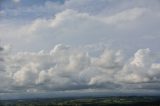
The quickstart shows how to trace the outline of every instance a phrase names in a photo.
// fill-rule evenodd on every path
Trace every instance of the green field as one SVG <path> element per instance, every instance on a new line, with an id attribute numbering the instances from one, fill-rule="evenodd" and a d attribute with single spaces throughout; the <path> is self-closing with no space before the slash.
<path id="1" fill-rule="evenodd" d="M 0 106 L 160 106 L 160 97 L 137 97 L 133 96 L 135 97 L 98 97 L 94 98 L 96 97 L 74 98 L 65 98 L 43 99 L 26 99 L 8 100 L 1 100 L 0 102 Z"/>

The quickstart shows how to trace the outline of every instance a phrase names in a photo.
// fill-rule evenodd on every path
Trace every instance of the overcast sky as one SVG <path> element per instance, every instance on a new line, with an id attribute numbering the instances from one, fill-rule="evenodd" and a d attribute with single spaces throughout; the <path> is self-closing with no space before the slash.
<path id="1" fill-rule="evenodd" d="M 160 93 L 160 39 L 160 0 L 0 0 L 0 38 L 1 42 L 0 55 L 0 91 L 1 95 L 7 93 L 31 93 L 68 92 L 72 91 L 77 92 L 107 92 L 111 94 L 118 93 L 150 93 Z"/>

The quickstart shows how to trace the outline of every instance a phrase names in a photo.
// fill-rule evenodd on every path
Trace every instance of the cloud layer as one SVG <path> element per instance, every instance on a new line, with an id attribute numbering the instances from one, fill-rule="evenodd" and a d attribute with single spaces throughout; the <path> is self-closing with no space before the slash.
<path id="1" fill-rule="evenodd" d="M 133 90 L 137 89 L 144 90 L 156 90 L 160 88 L 159 84 L 160 78 L 160 63 L 158 62 L 159 58 L 157 54 L 152 53 L 150 49 L 139 49 L 132 57 L 128 58 L 121 51 L 104 48 L 101 50 L 95 50 L 94 52 L 98 52 L 98 55 L 94 55 L 93 51 L 90 51 L 89 48 L 94 49 L 94 47 L 74 47 L 66 45 L 58 44 L 52 50 L 48 51 L 41 51 L 37 53 L 29 52 L 23 52 L 15 54 L 10 54 L 6 52 L 2 51 L 1 52 L 1 56 L 3 54 L 1 61 L 1 70 L 0 74 L 1 82 L 0 88 L 1 92 L 37 92 L 60 91 L 67 91 L 78 90 L 76 91 L 82 90 L 93 89 L 99 90 L 101 89 L 106 90 L 110 90 L 110 89 L 114 90 L 118 89 L 123 91 L 128 90 Z"/>
<path id="2" fill-rule="evenodd" d="M 139 1 L 135 1 L 129 2 L 124 0 L 120 2 L 107 0 L 101 0 L 93 2 L 92 0 L 84 0 L 80 1 L 68 0 L 64 2 L 54 2 L 48 1 L 44 2 L 40 5 L 35 3 L 31 6 L 27 5 L 23 6 L 23 1 L 18 5 L 19 9 L 14 6 L 13 8 L 9 7 L 1 10 L 0 13 L 2 17 L 0 28 L 0 36 L 3 42 L 9 42 L 13 46 L 14 50 L 19 51 L 38 51 L 44 48 L 47 49 L 51 49 L 52 45 L 55 45 L 59 43 L 73 45 L 77 45 L 96 44 L 102 42 L 106 44 L 111 45 L 111 47 L 119 49 L 119 48 L 127 50 L 133 52 L 140 48 L 150 48 L 154 50 L 154 51 L 158 51 L 159 40 L 160 34 L 159 30 L 160 24 L 159 18 L 160 18 L 159 4 L 159 0 L 149 1 L 147 0 L 147 2 L 143 0 Z M 33 16 L 33 18 L 30 17 Z"/>

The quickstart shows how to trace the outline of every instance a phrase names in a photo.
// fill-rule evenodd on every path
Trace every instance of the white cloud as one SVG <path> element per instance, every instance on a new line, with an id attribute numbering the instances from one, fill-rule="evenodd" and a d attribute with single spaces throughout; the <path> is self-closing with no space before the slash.
<path id="1" fill-rule="evenodd" d="M 158 86 L 151 87 L 153 83 L 157 83 L 160 79 L 159 74 L 160 76 L 160 63 L 157 63 L 158 57 L 155 58 L 155 56 L 150 49 L 141 49 L 136 52 L 133 57 L 128 58 L 124 59 L 126 56 L 120 51 L 113 50 L 105 48 L 100 52 L 98 56 L 91 56 L 92 53 L 85 48 L 87 47 L 74 47 L 66 45 L 58 44 L 52 50 L 48 51 L 41 51 L 36 53 L 30 52 L 25 52 L 14 54 L 9 54 L 3 58 L 5 59 L 5 63 L 0 69 L 4 71 L 0 73 L 1 80 L 5 80 L 3 81 L 0 87 L 1 92 L 21 92 L 19 91 L 28 92 L 57 91 L 61 91 L 68 90 L 66 91 L 76 90 L 78 91 L 84 89 L 84 90 L 91 89 L 116 89 L 127 90 L 128 88 L 132 90 L 141 88 L 145 90 L 150 88 L 150 90 L 156 90 Z M 136 85 L 133 89 L 132 85 Z M 141 87 L 137 85 L 142 84 Z M 3 90 L 5 86 L 7 89 Z M 129 88 L 128 84 L 131 84 Z"/>
<path id="2" fill-rule="evenodd" d="M 129 9 L 116 14 L 112 16 L 106 18 L 106 22 L 112 24 L 124 23 L 136 20 L 136 19 L 142 17 L 140 16 L 144 16 L 142 15 L 147 11 L 146 8 L 131 8 L 133 9 Z"/>
<path id="3" fill-rule="evenodd" d="M 143 8 L 131 8 L 133 9 L 126 10 L 112 16 L 97 16 L 91 15 L 87 13 L 81 13 L 77 11 L 69 9 L 66 10 L 61 12 L 61 13 L 56 14 L 54 18 L 50 19 L 38 19 L 36 20 L 29 26 L 28 31 L 31 32 L 39 33 L 39 34 L 43 32 L 49 31 L 53 33 L 53 35 L 56 30 L 67 31 L 66 29 L 70 30 L 68 31 L 72 30 L 72 33 L 70 34 L 74 33 L 74 28 L 76 28 L 77 32 L 76 30 L 77 34 L 78 34 L 86 28 L 89 30 L 93 29 L 94 32 L 94 29 L 92 28 L 98 29 L 99 26 L 104 27 L 105 27 L 104 30 L 108 30 L 106 29 L 111 26 L 108 24 L 113 24 L 116 26 L 119 24 L 123 23 L 125 24 L 129 22 L 131 22 L 135 20 L 141 16 L 142 16 L 145 11 L 145 9 Z M 84 34 L 87 36 L 89 36 L 89 34 Z M 66 28 L 65 30 L 63 29 Z M 76 36 L 78 35 L 73 35 Z M 102 31 L 104 32 L 106 31 Z M 60 35 L 62 35 L 61 33 Z M 66 35 L 67 37 L 67 34 Z"/>
<path id="4" fill-rule="evenodd" d="M 158 11 L 155 11 L 150 8 L 140 7 L 135 7 L 127 9 L 128 8 L 112 14 L 108 15 L 96 15 L 85 12 L 81 12 L 74 10 L 70 9 L 66 9 L 56 14 L 51 18 L 38 18 L 33 21 L 29 23 L 20 25 L 16 25 L 13 23 L 0 25 L 1 29 L 0 28 L 1 35 L 0 35 L 3 40 L 10 43 L 16 49 L 24 50 L 23 46 L 25 46 L 27 50 L 35 50 L 36 47 L 38 51 L 43 48 L 50 49 L 52 45 L 59 43 L 74 45 L 82 45 L 99 43 L 100 42 L 112 45 L 112 47 L 121 48 L 128 48 L 126 49 L 132 48 L 135 50 L 142 47 L 143 48 L 149 47 L 152 48 L 157 46 L 154 43 L 150 44 L 152 42 L 151 39 L 144 39 L 147 37 L 145 36 L 154 38 L 153 33 L 158 36 L 159 32 L 157 28 L 160 25 L 158 24 L 159 20 Z M 154 41 L 157 45 L 159 43 L 156 38 Z M 136 44 L 132 41 L 137 41 Z"/>
<path id="5" fill-rule="evenodd" d="M 151 53 L 150 49 L 141 49 L 139 50 L 135 53 L 133 59 L 132 57 L 128 64 L 124 65 L 123 69 L 120 73 L 119 76 L 120 76 L 119 78 L 123 78 L 121 79 L 129 83 L 136 83 L 151 82 L 153 81 L 154 83 L 154 79 L 160 79 L 152 73 L 157 73 L 157 72 L 156 68 L 154 70 L 153 67 L 156 67 L 158 68 L 159 63 L 156 63 L 157 59 L 158 61 L 158 56 L 155 60 L 155 56 Z M 116 76 L 118 77 L 118 75 Z"/>

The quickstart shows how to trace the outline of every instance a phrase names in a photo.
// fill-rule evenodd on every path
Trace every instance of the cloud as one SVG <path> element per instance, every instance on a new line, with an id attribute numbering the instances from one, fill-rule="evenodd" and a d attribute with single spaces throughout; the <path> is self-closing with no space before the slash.
<path id="1" fill-rule="evenodd" d="M 144 4 L 143 6 L 131 6 L 130 8 L 126 8 L 112 13 L 113 14 L 105 13 L 100 15 L 96 14 L 92 14 L 89 12 L 76 10 L 78 9 L 70 8 L 71 9 L 61 7 L 62 10 L 57 11 L 52 17 L 38 17 L 33 20 L 29 20 L 21 24 L 14 21 L 8 22 L 4 21 L 0 26 L 1 37 L 4 42 L 10 42 L 15 49 L 22 50 L 36 51 L 42 49 L 42 48 L 51 49 L 52 45 L 59 43 L 67 44 L 72 45 L 84 45 L 93 44 L 101 42 L 112 46 L 112 48 L 120 48 L 130 50 L 132 52 L 140 48 L 148 48 L 146 47 L 152 48 L 155 50 L 159 42 L 156 38 L 159 36 L 159 29 L 158 31 L 159 23 L 159 11 L 155 11 L 157 6 L 146 7 Z M 58 4 L 53 3 L 54 6 L 46 2 L 46 7 L 51 8 L 56 8 L 57 5 L 61 5 L 63 4 Z M 41 12 L 43 9 L 41 6 Z M 120 6 L 116 8 L 121 8 Z M 136 43 L 132 41 L 138 42 Z M 26 10 L 29 11 L 31 10 Z M 34 10 L 37 11 L 39 10 Z"/>
<path id="2" fill-rule="evenodd" d="M 151 49 L 141 49 L 139 50 L 135 53 L 133 59 L 132 57 L 130 61 L 129 62 L 129 63 L 124 66 L 122 71 L 118 74 L 120 79 L 120 80 L 124 80 L 126 82 L 131 83 L 150 83 L 154 82 L 152 83 L 159 81 L 159 78 L 152 73 L 157 73 L 158 75 L 157 71 L 160 70 L 152 67 L 156 67 L 158 68 L 159 63 L 156 63 L 159 57 L 156 57 L 157 59 L 155 59 L 155 56 L 150 50 Z M 143 88 L 143 84 L 142 85 L 141 87 Z"/>
<path id="3" fill-rule="evenodd" d="M 22 0 L 13 0 L 13 2 L 17 3 L 21 1 Z"/>
<path id="4" fill-rule="evenodd" d="M 2 27 L 3 28 L 1 32 L 7 36 L 1 38 L 7 39 L 12 38 L 11 42 L 16 48 L 20 48 L 20 49 L 24 48 L 21 46 L 25 46 L 29 47 L 26 49 L 33 49 L 38 48 L 39 51 L 42 48 L 47 48 L 58 43 L 61 43 L 73 45 L 82 45 L 99 43 L 100 42 L 110 44 L 114 46 L 114 45 L 125 46 L 129 45 L 133 46 L 131 42 L 128 45 L 128 41 L 132 39 L 139 40 L 139 42 L 149 42 L 146 40 L 144 40 L 145 34 L 148 34 L 146 29 L 148 29 L 152 26 L 145 25 L 149 27 L 147 28 L 142 27 L 148 22 L 144 21 L 148 17 L 152 11 L 147 10 L 149 9 L 141 8 L 131 8 L 133 9 L 128 9 L 112 15 L 108 16 L 101 16 L 91 15 L 87 13 L 84 13 L 69 9 L 68 9 L 56 14 L 54 17 L 50 18 L 39 18 L 35 20 L 28 24 L 23 25 L 19 25 L 16 27 L 8 26 L 11 28 L 4 29 L 6 28 Z M 140 43 L 136 43 L 135 45 L 140 45 Z M 17 38 L 20 42 L 19 43 L 15 41 L 17 41 Z M 141 36 L 140 37 L 137 35 L 141 34 Z M 159 33 L 156 30 L 155 33 Z M 23 42 L 21 42 L 22 40 L 23 38 Z M 136 34 L 132 34 L 135 33 L 136 31 Z"/>
<path id="5" fill-rule="evenodd" d="M 106 22 L 112 24 L 124 23 L 136 20 L 138 18 L 142 17 L 143 15 L 147 10 L 144 8 L 131 8 L 133 9 L 129 9 L 125 11 L 123 11 L 112 16 L 106 18 Z"/>
<path id="6" fill-rule="evenodd" d="M 124 1 L 104 0 L 95 1 L 91 0 L 81 0 L 77 1 L 73 0 L 68 0 L 62 3 L 49 1 L 37 3 L 34 2 L 32 6 L 29 6 L 30 2 L 26 5 L 22 3 L 13 3 L 18 6 L 14 8 L 12 4 L 5 7 L 6 2 L 0 11 L 0 15 L 2 18 L 0 21 L 0 36 L 3 42 L 9 42 L 13 48 L 13 53 L 10 54 L 9 47 L 0 48 L 0 80 L 3 82 L 0 86 L 0 92 L 21 92 L 62 91 L 98 89 L 104 89 L 122 90 L 128 92 L 127 90 L 158 90 L 160 68 L 159 58 L 156 54 L 159 50 L 159 29 L 160 21 L 159 2 L 158 0 L 150 1 L 145 0 L 128 2 Z M 55 48 L 51 49 L 54 44 Z M 20 51 L 27 51 L 25 52 L 18 52 Z M 142 48 L 148 48 L 146 49 L 140 49 Z"/>
<path id="7" fill-rule="evenodd" d="M 159 86 L 154 85 L 154 83 L 159 83 L 160 77 L 159 78 L 160 72 L 160 63 L 156 61 L 160 58 L 156 54 L 152 53 L 150 49 L 140 49 L 131 57 L 126 59 L 126 56 L 120 51 L 103 48 L 100 53 L 96 56 L 90 55 L 95 53 L 93 53 L 84 47 L 75 47 L 66 45 L 58 44 L 53 49 L 49 51 L 31 52 L 23 52 L 15 54 L 10 54 L 3 56 L 5 64 L 1 68 L 0 76 L 3 81 L 0 87 L 1 92 L 38 92 L 61 91 L 70 91 L 74 90 L 77 91 L 81 90 L 94 89 L 98 90 L 103 89 L 107 90 L 112 89 L 114 90 L 119 89 L 123 91 L 128 89 L 133 90 L 137 89 L 150 90 L 154 90 L 159 89 Z"/>
<path id="8" fill-rule="evenodd" d="M 0 10 L 0 16 L 4 16 L 5 14 L 6 13 L 2 10 Z"/>
<path id="9" fill-rule="evenodd" d="M 29 32 L 38 32 L 42 30 L 45 32 L 47 32 L 43 30 L 45 30 L 54 31 L 61 28 L 66 27 L 70 28 L 69 30 L 73 29 L 73 27 L 76 27 L 78 31 L 82 29 L 82 27 L 88 28 L 92 28 L 93 24 L 96 29 L 100 23 L 101 26 L 108 27 L 109 25 L 107 24 L 116 24 L 116 25 L 121 23 L 122 22 L 126 24 L 128 22 L 133 21 L 140 17 L 144 13 L 145 9 L 141 8 L 134 8 L 132 9 L 126 10 L 112 16 L 107 17 L 103 17 L 90 15 L 87 13 L 81 13 L 77 11 L 69 9 L 66 10 L 59 13 L 55 15 L 55 18 L 49 19 L 38 19 L 33 22 L 29 28 Z M 94 24 L 93 22 L 94 20 Z M 81 26 L 80 24 L 81 22 Z"/>

